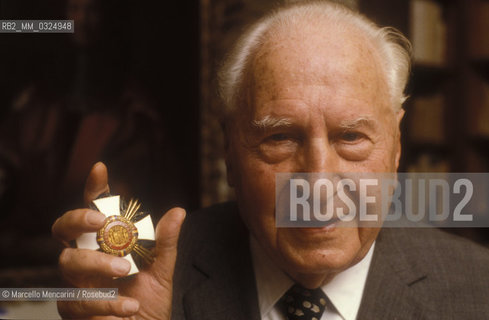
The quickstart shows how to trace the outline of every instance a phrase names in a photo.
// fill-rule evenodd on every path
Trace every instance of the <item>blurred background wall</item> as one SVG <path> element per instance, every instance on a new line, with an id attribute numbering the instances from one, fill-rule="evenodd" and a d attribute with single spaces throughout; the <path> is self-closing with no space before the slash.
<path id="1" fill-rule="evenodd" d="M 199 5 L 198 1 L 170 2 L 120 0 L 0 0 L 0 19 L 74 19 L 76 32 L 71 34 L 0 34 L 0 286 L 18 286 L 57 281 L 56 267 L 59 248 L 50 235 L 50 226 L 65 210 L 82 207 L 83 185 L 91 166 L 98 161 L 105 161 L 109 170 L 109 181 L 112 193 L 141 199 L 144 210 L 151 212 L 156 221 L 168 208 L 178 205 L 191 210 L 197 208 L 200 200 L 199 119 Z"/>

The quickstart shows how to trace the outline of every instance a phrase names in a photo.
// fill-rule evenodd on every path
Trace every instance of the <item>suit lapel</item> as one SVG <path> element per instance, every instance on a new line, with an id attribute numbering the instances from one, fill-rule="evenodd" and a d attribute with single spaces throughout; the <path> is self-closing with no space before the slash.
<path id="1" fill-rule="evenodd" d="M 199 320 L 240 319 L 247 320 L 260 319 L 255 280 L 248 241 L 249 235 L 245 228 L 240 226 L 239 230 L 235 230 L 227 237 L 204 243 L 195 258 L 193 264 L 194 272 L 201 274 L 202 280 L 199 285 L 186 292 L 183 298 L 185 317 L 189 320 Z"/>
<path id="2" fill-rule="evenodd" d="M 417 259 L 413 258 L 413 252 L 413 248 L 409 248 L 409 242 L 403 240 L 404 232 L 399 233 L 400 229 L 383 229 L 377 238 L 376 245 L 365 288 L 362 301 L 358 315 L 358 319 L 439 319 L 439 312 L 435 312 L 426 285 L 429 275 L 424 266 L 416 264 Z"/>

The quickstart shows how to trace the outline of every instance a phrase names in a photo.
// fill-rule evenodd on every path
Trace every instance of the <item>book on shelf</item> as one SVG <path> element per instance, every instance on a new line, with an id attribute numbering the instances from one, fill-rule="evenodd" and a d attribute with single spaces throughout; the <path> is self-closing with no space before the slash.
<path id="1" fill-rule="evenodd" d="M 445 140 L 445 128 L 444 97 L 440 92 L 429 96 L 422 96 L 414 98 L 411 105 L 411 110 L 408 109 L 409 117 L 409 126 L 408 133 L 410 138 L 414 143 L 429 144 L 442 144 Z"/>
<path id="2" fill-rule="evenodd" d="M 446 24 L 443 17 L 443 7 L 439 2 L 432 0 L 411 0 L 410 5 L 410 35 L 413 46 L 414 59 L 416 63 L 425 65 L 444 66 L 446 58 L 446 45 L 447 39 Z"/>
<path id="3" fill-rule="evenodd" d="M 489 83 L 477 74 L 474 73 L 470 75 L 467 85 L 468 95 L 468 109 L 467 126 L 470 135 L 478 137 L 484 137 L 489 138 Z"/>
<path id="4" fill-rule="evenodd" d="M 428 152 L 425 152 L 420 154 L 415 158 L 413 162 L 409 164 L 407 172 L 450 172 L 450 165 L 448 159 L 439 156 Z"/>
<path id="5" fill-rule="evenodd" d="M 468 8 L 467 11 L 468 16 L 466 20 L 468 24 L 467 29 L 468 49 L 469 57 L 476 60 L 483 59 L 489 59 L 489 35 L 488 37 L 489 29 L 489 1 L 485 0 L 467 0 L 466 4 Z"/>

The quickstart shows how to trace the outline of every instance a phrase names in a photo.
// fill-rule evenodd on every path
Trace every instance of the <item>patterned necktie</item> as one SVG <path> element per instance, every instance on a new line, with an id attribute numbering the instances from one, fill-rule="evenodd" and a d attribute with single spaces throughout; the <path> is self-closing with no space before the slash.
<path id="1" fill-rule="evenodd" d="M 285 313 L 287 320 L 319 320 L 323 314 L 326 304 L 327 298 L 321 288 L 313 289 L 308 289 L 296 284 L 284 294 L 283 298 L 282 298 L 285 305 Z"/>

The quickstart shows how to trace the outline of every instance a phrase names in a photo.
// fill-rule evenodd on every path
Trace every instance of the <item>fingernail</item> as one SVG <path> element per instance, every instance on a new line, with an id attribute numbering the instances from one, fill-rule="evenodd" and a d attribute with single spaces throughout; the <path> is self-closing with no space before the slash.
<path id="1" fill-rule="evenodd" d="M 104 222 L 105 218 L 106 217 L 101 214 L 96 212 L 89 212 L 87 215 L 87 219 L 88 223 L 89 223 L 96 226 L 100 225 Z"/>
<path id="2" fill-rule="evenodd" d="M 133 313 L 137 312 L 139 308 L 139 304 L 137 301 L 131 300 L 127 300 L 123 302 L 122 308 L 124 313 Z"/>
<path id="3" fill-rule="evenodd" d="M 130 265 L 128 261 L 124 260 L 125 259 L 117 258 L 119 259 L 114 259 L 111 263 L 111 267 L 114 272 L 120 275 L 124 275 L 128 273 L 130 269 Z"/>

